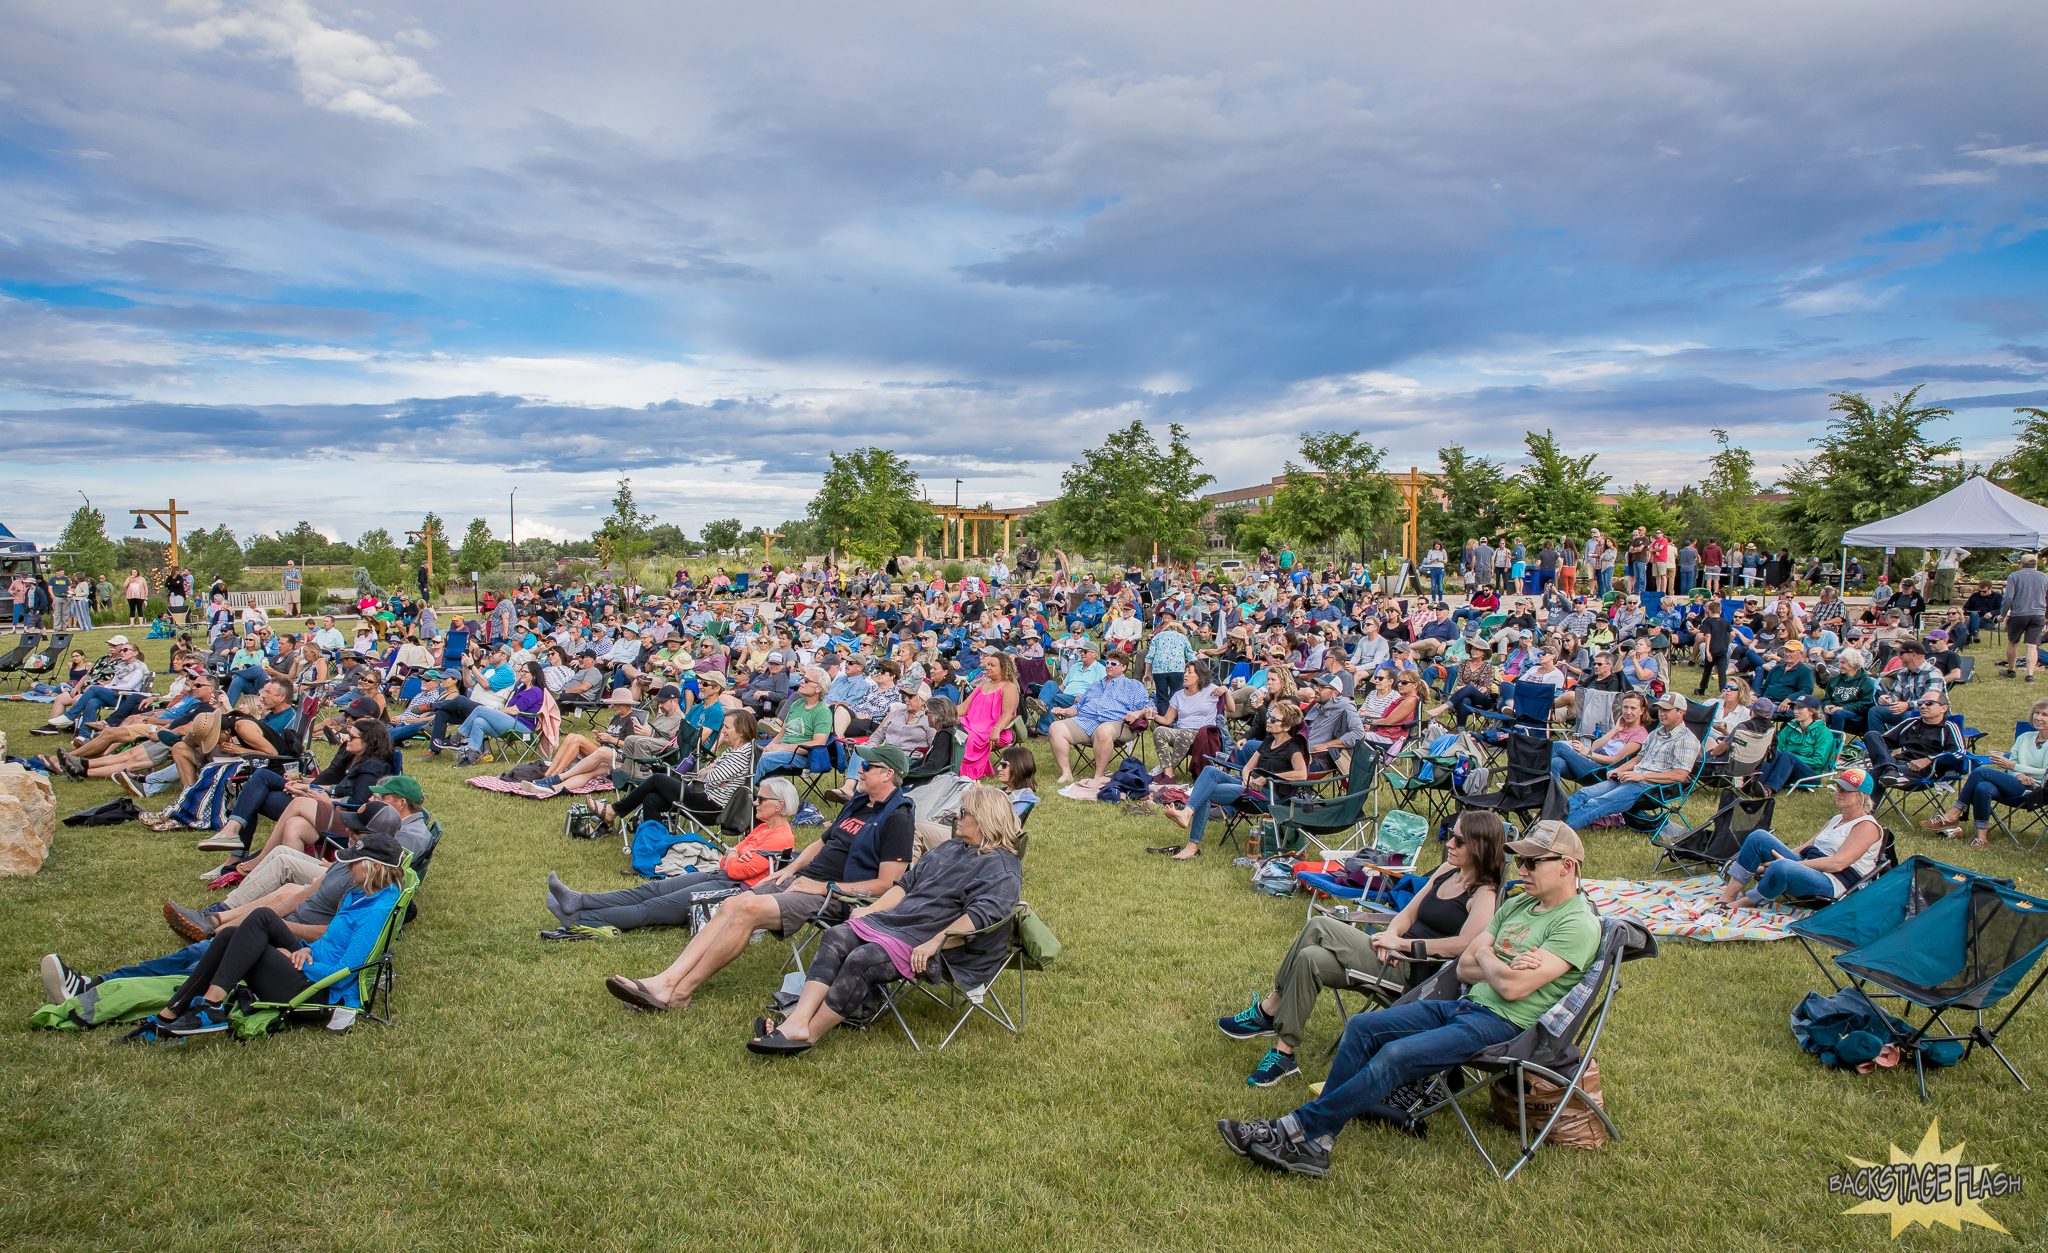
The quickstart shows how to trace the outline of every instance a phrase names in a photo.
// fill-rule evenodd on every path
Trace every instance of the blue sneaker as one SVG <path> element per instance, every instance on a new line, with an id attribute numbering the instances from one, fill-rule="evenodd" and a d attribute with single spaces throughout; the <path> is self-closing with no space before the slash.
<path id="1" fill-rule="evenodd" d="M 1249 1007 L 1233 1016 L 1217 1019 L 1219 1029 L 1232 1039 L 1243 1040 L 1275 1036 L 1276 1024 L 1260 1007 L 1262 997 L 1255 995 Z"/>
<path id="2" fill-rule="evenodd" d="M 176 1045 L 185 1042 L 179 1037 L 170 1035 L 166 1029 L 168 1025 L 159 1015 L 152 1013 L 141 1023 L 127 1034 L 119 1038 L 120 1043 L 147 1043 L 165 1045 Z"/>
<path id="3" fill-rule="evenodd" d="M 1296 1057 L 1270 1048 L 1247 1080 L 1248 1085 L 1260 1087 L 1271 1087 L 1286 1077 L 1301 1073 Z"/>
<path id="4" fill-rule="evenodd" d="M 225 1007 L 201 1001 L 184 1015 L 163 1028 L 168 1034 L 181 1037 L 227 1031 L 231 1024 Z"/>

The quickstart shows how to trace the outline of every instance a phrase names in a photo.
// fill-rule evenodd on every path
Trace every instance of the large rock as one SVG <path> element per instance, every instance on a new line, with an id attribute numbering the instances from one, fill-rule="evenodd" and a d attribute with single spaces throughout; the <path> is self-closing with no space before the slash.
<path id="1" fill-rule="evenodd" d="M 54 794 L 50 784 L 41 774 L 17 765 L 0 765 L 0 875 L 29 875 L 37 872 L 54 844 L 55 824 Z"/>

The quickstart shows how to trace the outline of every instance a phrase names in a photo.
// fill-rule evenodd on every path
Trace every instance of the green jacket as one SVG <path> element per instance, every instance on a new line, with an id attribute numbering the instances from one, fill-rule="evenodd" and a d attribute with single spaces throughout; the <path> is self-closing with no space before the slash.
<path id="1" fill-rule="evenodd" d="M 1774 746 L 1781 752 L 1790 753 L 1818 771 L 1824 769 L 1833 759 L 1837 733 L 1821 720 L 1817 719 L 1802 729 L 1796 721 L 1779 727 Z"/>
<path id="2" fill-rule="evenodd" d="M 1853 679 L 1839 673 L 1829 680 L 1824 703 L 1838 706 L 1848 711 L 1852 721 L 1864 718 L 1876 701 L 1877 691 L 1875 681 L 1867 671 L 1860 671 Z"/>

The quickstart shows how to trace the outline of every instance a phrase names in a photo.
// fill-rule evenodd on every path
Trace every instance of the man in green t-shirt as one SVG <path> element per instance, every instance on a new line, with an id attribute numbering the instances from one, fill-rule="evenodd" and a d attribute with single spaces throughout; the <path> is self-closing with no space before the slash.
<path id="1" fill-rule="evenodd" d="M 1421 1081 L 1523 1033 L 1575 986 L 1600 948 L 1600 919 L 1578 889 L 1585 848 L 1574 830 L 1560 821 L 1536 823 L 1527 838 L 1510 843 L 1525 890 L 1506 899 L 1492 918 L 1484 941 L 1471 944 L 1458 960 L 1457 978 L 1470 988 L 1467 997 L 1455 1000 L 1424 1000 L 1353 1016 L 1347 1023 L 1321 1097 L 1276 1120 L 1218 1121 L 1226 1146 L 1272 1169 L 1320 1177 L 1326 1173 L 1335 1135 L 1360 1115 L 1390 1122 L 1420 1134 L 1401 1114 L 1382 1103 L 1401 1084 Z"/>
<path id="2" fill-rule="evenodd" d="M 761 755 L 755 774 L 756 783 L 772 771 L 803 765 L 810 749 L 830 743 L 834 729 L 832 708 L 823 701 L 825 674 L 823 670 L 813 667 L 804 671 L 797 691 L 801 699 L 791 704 L 784 718 L 784 729 L 775 746 Z"/>

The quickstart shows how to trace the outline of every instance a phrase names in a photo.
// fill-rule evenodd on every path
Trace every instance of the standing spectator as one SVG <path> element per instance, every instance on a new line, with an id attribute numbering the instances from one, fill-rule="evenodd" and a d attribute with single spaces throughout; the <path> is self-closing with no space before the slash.
<path id="1" fill-rule="evenodd" d="M 33 584 L 18 568 L 11 572 L 7 589 L 7 595 L 13 606 L 13 612 L 10 633 L 21 633 L 29 608 Z"/>
<path id="2" fill-rule="evenodd" d="M 1693 539 L 1688 538 L 1677 554 L 1678 580 L 1676 592 L 1682 596 L 1689 595 L 1696 581 L 1700 554 Z"/>
<path id="3" fill-rule="evenodd" d="M 1441 600 L 1445 568 L 1448 560 L 1447 553 L 1440 542 L 1433 540 L 1422 561 L 1422 570 L 1431 588 L 1430 599 L 1434 601 Z"/>
<path id="4" fill-rule="evenodd" d="M 1636 527 L 1632 533 L 1628 542 L 1626 558 L 1627 562 L 1626 570 L 1629 593 L 1638 594 L 1644 589 L 1648 558 L 1648 541 L 1644 527 Z"/>
<path id="5" fill-rule="evenodd" d="M 1535 592 L 1540 595 L 1549 589 L 1556 578 L 1559 564 L 1558 552 L 1549 539 L 1545 538 L 1542 542 L 1536 560 L 1536 573 Z"/>
<path id="6" fill-rule="evenodd" d="M 1495 540 L 1493 575 L 1495 591 L 1501 593 L 1510 592 L 1509 584 L 1512 572 L 1513 555 L 1504 536 Z"/>
<path id="7" fill-rule="evenodd" d="M 1558 546 L 1558 563 L 1556 573 L 1556 587 L 1566 598 L 1575 595 L 1577 571 L 1579 556 L 1574 543 L 1569 537 L 1560 539 Z"/>
<path id="8" fill-rule="evenodd" d="M 1651 541 L 1649 549 L 1655 590 L 1666 595 L 1673 593 L 1676 569 L 1675 546 L 1662 530 L 1658 530 Z"/>
<path id="9" fill-rule="evenodd" d="M 1714 539 L 1710 538 L 1700 553 L 1700 572 L 1710 596 L 1718 596 L 1720 587 L 1723 552 L 1721 547 Z"/>
<path id="10" fill-rule="evenodd" d="M 286 600 L 285 616 L 292 618 L 301 617 L 301 596 L 302 574 L 293 560 L 288 559 L 282 578 L 282 586 Z"/>
<path id="11" fill-rule="evenodd" d="M 1190 642 L 1182 631 L 1176 615 L 1170 610 L 1161 610 L 1158 617 L 1158 625 L 1147 652 L 1147 665 L 1152 675 L 1156 696 L 1156 708 L 1162 715 L 1166 712 L 1176 693 L 1181 689 L 1188 664 L 1194 655 Z"/>
<path id="12" fill-rule="evenodd" d="M 2015 678 L 2015 653 L 2022 639 L 2026 644 L 2026 682 L 2034 681 L 2044 620 L 2048 613 L 2048 575 L 2040 571 L 2038 554 L 2028 553 L 2023 556 L 2020 568 L 2007 578 L 2004 596 L 2008 647 L 2002 677 Z"/>
<path id="13" fill-rule="evenodd" d="M 1471 564 L 1467 586 L 1469 593 L 1475 593 L 1483 588 L 1494 587 L 1495 554 L 1489 542 L 1476 539 L 1468 552 Z"/>

